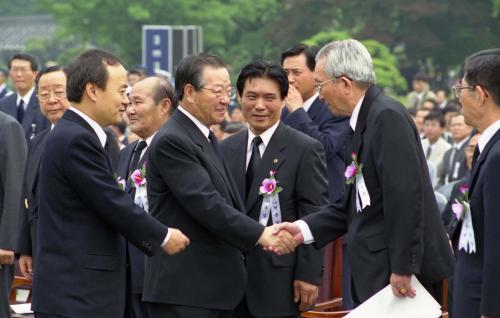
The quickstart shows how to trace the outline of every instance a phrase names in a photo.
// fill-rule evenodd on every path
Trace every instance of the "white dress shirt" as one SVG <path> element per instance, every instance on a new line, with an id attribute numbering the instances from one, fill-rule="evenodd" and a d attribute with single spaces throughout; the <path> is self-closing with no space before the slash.
<path id="1" fill-rule="evenodd" d="M 29 92 L 25 95 L 24 96 L 20 96 L 19 93 L 17 95 L 16 106 L 19 106 L 20 101 L 23 100 L 24 104 L 24 109 L 26 112 L 27 107 L 32 96 L 35 90 L 35 89 L 34 85 Z"/>
<path id="2" fill-rule="evenodd" d="M 500 128 L 500 120 L 498 120 L 484 130 L 481 136 L 478 141 L 478 147 L 481 154 L 487 144 L 490 140 Z"/>
<path id="3" fill-rule="evenodd" d="M 303 108 L 307 113 L 310 108 L 313 102 L 318 98 L 319 94 L 320 93 L 315 93 L 314 95 L 305 101 L 303 105 Z"/>
<path id="4" fill-rule="evenodd" d="M 280 122 L 281 121 L 277 121 L 275 124 L 259 135 L 261 137 L 262 141 L 258 147 L 259 149 L 260 157 L 262 158 L 264 154 L 265 150 L 271 139 Z M 256 135 L 252 132 L 250 128 L 248 128 L 247 154 L 246 155 L 246 166 L 247 168 L 252 154 L 252 142 L 254 138 Z"/>
<path id="5" fill-rule="evenodd" d="M 205 137 L 209 140 L 209 136 L 210 130 L 207 126 L 202 123 L 190 113 L 180 105 L 178 105 L 178 109 L 192 121 L 199 129 Z"/>

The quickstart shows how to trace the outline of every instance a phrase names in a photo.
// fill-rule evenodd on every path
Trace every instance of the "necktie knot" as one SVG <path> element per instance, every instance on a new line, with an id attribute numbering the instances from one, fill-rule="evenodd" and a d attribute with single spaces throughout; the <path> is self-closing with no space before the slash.
<path id="1" fill-rule="evenodd" d="M 147 145 L 146 141 L 143 140 L 139 142 L 136 147 L 135 152 L 142 152 L 143 149 L 147 147 Z"/>
<path id="2" fill-rule="evenodd" d="M 252 141 L 252 147 L 258 146 L 257 147 L 263 142 L 260 136 L 255 136 Z"/>

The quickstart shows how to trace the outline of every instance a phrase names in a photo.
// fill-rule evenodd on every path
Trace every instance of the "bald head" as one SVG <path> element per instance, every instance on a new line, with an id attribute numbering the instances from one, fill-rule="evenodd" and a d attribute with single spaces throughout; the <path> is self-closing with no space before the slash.
<path id="1" fill-rule="evenodd" d="M 129 96 L 130 104 L 127 108 L 126 113 L 129 119 L 131 131 L 138 135 L 141 139 L 145 140 L 154 134 L 169 118 L 176 106 L 176 102 L 172 85 L 165 79 L 158 77 L 149 77 L 139 81 L 133 86 Z"/>

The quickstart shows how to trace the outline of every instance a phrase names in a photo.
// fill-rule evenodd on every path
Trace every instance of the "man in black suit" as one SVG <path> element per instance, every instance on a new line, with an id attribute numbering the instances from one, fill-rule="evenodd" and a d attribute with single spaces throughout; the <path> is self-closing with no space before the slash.
<path id="1" fill-rule="evenodd" d="M 23 189 L 23 201 L 21 205 L 20 220 L 20 229 L 16 252 L 19 257 L 19 268 L 22 274 L 27 278 L 31 279 L 33 272 L 33 259 L 36 249 L 36 239 L 38 212 L 38 189 L 39 169 L 40 161 L 46 140 L 51 130 L 47 128 L 29 142 L 29 146 L 28 157 L 26 165 Z M 35 81 L 38 93 L 38 98 L 40 102 L 40 109 L 43 115 L 54 125 L 59 121 L 70 104 L 66 96 L 66 76 L 62 67 L 58 66 L 52 66 L 39 72 Z"/>
<path id="2" fill-rule="evenodd" d="M 19 205 L 22 194 L 22 183 L 27 152 L 27 148 L 22 129 L 19 123 L 9 115 L 0 112 L 0 317 L 10 317 L 9 299 L 11 284 L 14 277 L 14 254 L 18 229 L 19 209 Z"/>
<path id="3" fill-rule="evenodd" d="M 158 255 L 146 260 L 146 267 L 143 299 L 147 304 L 151 317 L 230 317 L 232 311 L 241 301 L 246 287 L 247 277 L 242 250 L 253 251 L 258 243 L 265 246 L 280 245 L 283 250 L 291 251 L 294 241 L 289 234 L 286 242 L 272 235 L 272 227 L 266 228 L 246 215 L 244 206 L 214 134 L 208 127 L 223 121 L 232 92 L 228 70 L 222 59 L 214 55 L 202 53 L 184 58 L 178 66 L 175 77 L 176 96 L 180 103 L 169 121 L 159 131 L 151 144 L 146 172 L 148 177 L 147 188 L 150 213 L 164 224 L 177 227 L 187 234 L 192 241 L 187 251 L 175 257 Z"/>
<path id="4" fill-rule="evenodd" d="M 325 150 L 328 172 L 328 186 L 330 202 L 334 202 L 342 197 L 345 186 L 343 176 L 346 164 L 345 141 L 349 128 L 349 116 L 339 116 L 332 114 L 325 102 L 320 99 L 314 85 L 315 54 L 312 49 L 302 43 L 282 53 L 281 58 L 281 63 L 288 75 L 290 87 L 282 115 L 282 122 L 300 131 L 321 142 Z M 349 281 L 350 273 L 348 261 L 347 246 L 343 239 L 342 278 L 344 282 Z M 353 305 L 350 296 L 350 284 L 342 283 L 343 309 L 352 309 Z M 325 270 L 331 270 L 331 260 L 325 259 Z M 331 284 L 324 284 L 322 288 L 329 288 Z M 333 280 L 327 274 L 324 279 Z"/>
<path id="5" fill-rule="evenodd" d="M 444 185 L 463 178 L 468 172 L 465 155 L 465 149 L 467 146 L 472 128 L 465 123 L 464 115 L 460 113 L 450 116 L 450 131 L 453 141 L 452 148 L 445 152 L 443 159 L 443 173 L 440 178 L 439 185 Z"/>
<path id="6" fill-rule="evenodd" d="M 103 127 L 118 123 L 129 101 L 125 93 L 127 86 L 126 72 L 118 58 L 105 51 L 95 49 L 84 52 L 68 69 L 67 96 L 72 104 L 47 138 L 40 167 L 38 207 L 39 215 L 35 269 L 33 285 L 33 308 L 36 317 L 123 317 L 126 309 L 126 242 L 124 237 L 149 256 L 162 250 L 169 254 L 177 253 L 190 242 L 179 230 L 165 227 L 136 205 L 127 193 L 121 190 L 113 173 L 110 158 L 106 153 L 107 139 Z"/>
<path id="7" fill-rule="evenodd" d="M 346 231 L 352 277 L 351 283 L 353 300 L 357 303 L 361 303 L 390 283 L 394 294 L 399 297 L 414 296 L 415 292 L 411 285 L 411 275 L 415 274 L 438 300 L 441 295 L 441 281 L 451 273 L 453 262 L 451 251 L 438 211 L 418 133 L 411 118 L 403 106 L 385 95 L 374 85 L 375 77 L 371 56 L 361 42 L 352 39 L 329 43 L 318 52 L 315 76 L 320 95 L 336 113 L 351 116 L 350 123 L 353 133 L 348 138 L 348 147 L 352 155 L 350 168 L 345 170 L 347 186 L 343 202 L 332 205 L 321 212 L 309 215 L 294 223 L 285 223 L 280 226 L 294 233 L 298 242 L 314 243 L 320 248 Z"/>
<path id="8" fill-rule="evenodd" d="M 349 117 L 332 114 L 325 102 L 321 100 L 314 86 L 314 71 L 316 63 L 313 50 L 304 44 L 300 44 L 282 53 L 281 58 L 281 63 L 288 76 L 289 84 L 289 89 L 281 119 L 283 123 L 300 131 L 321 142 L 325 150 L 328 170 L 328 181 L 329 198 L 332 203 L 341 198 L 345 187 L 343 174 L 345 169 L 345 141 L 348 130 Z"/>
<path id="9" fill-rule="evenodd" d="M 287 126 L 280 122 L 281 109 L 288 91 L 287 75 L 280 66 L 264 62 L 253 62 L 243 68 L 237 80 L 238 97 L 249 128 L 224 140 L 221 145 L 222 150 L 237 184 L 241 197 L 245 199 L 245 208 L 249 216 L 264 225 L 275 224 L 280 220 L 294 221 L 318 209 L 328 203 L 328 199 L 325 157 L 321 143 Z M 235 317 L 299 317 L 299 307 L 303 311 L 315 304 L 321 279 L 322 263 L 322 251 L 310 246 L 301 246 L 292 254 L 280 256 L 267 252 L 257 247 L 245 254 L 248 279 L 244 302 L 238 307 Z M 280 214 L 279 218 L 275 215 L 265 219 L 263 207 L 266 203 L 263 195 L 259 195 L 259 188 L 265 179 L 270 177 L 270 171 L 275 171 L 274 176 L 282 190 L 278 195 L 280 208 L 274 211 Z"/>
<path id="10" fill-rule="evenodd" d="M 23 128 L 25 136 L 27 141 L 31 139 L 50 126 L 49 121 L 44 117 L 40 111 L 39 103 L 34 83 L 38 68 L 37 60 L 33 56 L 23 53 L 19 53 L 11 57 L 8 64 L 11 79 L 14 84 L 16 90 L 16 94 L 12 94 L 0 100 L 0 110 L 16 118 Z"/>
<path id="11" fill-rule="evenodd" d="M 454 87 L 455 96 L 461 101 L 466 123 L 477 129 L 481 134 L 476 152 L 474 154 L 470 186 L 468 194 L 470 209 L 465 209 L 462 219 L 462 224 L 454 276 L 454 317 L 462 318 L 479 317 L 500 317 L 500 293 L 498 289 L 500 282 L 500 249 L 498 243 L 500 239 L 498 228 L 500 224 L 500 201 L 498 197 L 500 189 L 500 121 L 500 48 L 478 52 L 465 60 L 464 73 L 461 84 Z"/>
<path id="12" fill-rule="evenodd" d="M 245 199 L 245 208 L 249 216 L 264 225 L 277 223 L 279 220 L 294 221 L 328 203 L 328 186 L 326 176 L 326 166 L 323 147 L 321 143 L 287 126 L 280 122 L 281 109 L 288 91 L 288 83 L 287 76 L 283 69 L 277 65 L 263 62 L 253 62 L 244 67 L 237 80 L 238 96 L 246 122 L 250 125 L 247 129 L 222 141 L 222 150 L 234 177 L 241 197 Z M 248 279 L 245 298 L 236 311 L 234 317 L 299 317 L 299 307 L 303 311 L 315 304 L 318 293 L 318 286 L 321 281 L 322 251 L 309 246 L 301 246 L 295 253 L 283 256 L 274 255 L 257 247 L 245 254 Z M 269 178 L 271 171 L 275 171 L 274 178 L 283 190 L 278 195 L 280 217 L 263 218 L 265 211 L 261 211 L 265 200 L 263 195 L 259 195 L 259 189 L 264 179 Z"/>
<path id="13" fill-rule="evenodd" d="M 130 102 L 126 110 L 130 125 L 131 131 L 137 135 L 140 139 L 132 143 L 123 149 L 120 153 L 118 169 L 118 174 L 125 182 L 125 191 L 129 193 L 132 198 L 136 199 L 136 192 L 137 186 L 134 182 L 131 176 L 137 169 L 144 170 L 147 163 L 148 150 L 153 138 L 164 123 L 166 123 L 175 108 L 176 102 L 173 87 L 168 81 L 160 77 L 150 77 L 139 81 L 133 86 L 129 96 Z M 145 267 L 145 256 L 139 249 L 129 243 L 128 250 L 130 258 L 129 267 L 131 278 L 131 293 L 130 297 L 131 308 L 130 317 L 136 318 L 149 317 L 146 309 L 142 301 L 144 273 Z M 146 209 L 148 202 L 136 202 Z M 145 189 L 146 184 L 140 185 L 141 190 Z M 137 201 L 141 198 L 139 194 Z M 145 176 L 147 182 L 147 176 Z"/>

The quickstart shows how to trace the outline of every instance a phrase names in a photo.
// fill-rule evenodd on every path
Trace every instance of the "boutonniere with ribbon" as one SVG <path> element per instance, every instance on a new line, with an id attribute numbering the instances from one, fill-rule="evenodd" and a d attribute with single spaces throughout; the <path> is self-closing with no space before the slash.
<path id="1" fill-rule="evenodd" d="M 371 202 L 370 196 L 367 188 L 365 182 L 362 172 L 363 164 L 358 162 L 358 156 L 356 152 L 353 152 L 351 155 L 352 161 L 350 165 L 346 167 L 345 174 L 346 184 L 355 184 L 356 194 L 356 209 L 357 213 L 361 212 L 366 206 L 370 206 Z"/>
<path id="2" fill-rule="evenodd" d="M 362 175 L 362 172 L 363 164 L 358 163 L 357 158 L 357 153 L 353 152 L 351 155 L 352 161 L 350 165 L 346 167 L 345 173 L 346 183 L 347 184 L 352 184 L 355 180 L 357 175 Z"/>
<path id="3" fill-rule="evenodd" d="M 142 208 L 147 212 L 148 212 L 149 207 L 148 203 L 146 183 L 147 183 L 146 174 L 146 161 L 142 168 L 136 170 L 132 172 L 130 178 L 130 182 L 132 182 L 132 186 L 136 188 L 134 199 L 134 203 L 138 205 Z"/>
<path id="4" fill-rule="evenodd" d="M 278 185 L 278 181 L 276 179 L 276 170 L 271 170 L 269 178 L 264 179 L 259 189 L 259 195 L 263 195 L 263 200 L 259 217 L 259 221 L 263 226 L 267 226 L 270 214 L 274 225 L 282 222 L 280 206 L 279 199 L 279 193 L 284 189 Z"/>
<path id="5" fill-rule="evenodd" d="M 473 227 L 471 213 L 469 198 L 469 186 L 466 184 L 462 184 L 460 188 L 461 197 L 456 199 L 454 204 L 452 204 L 452 210 L 456 217 L 458 221 L 462 220 L 463 221 L 461 230 L 460 234 L 459 243 L 458 247 L 468 253 L 476 253 L 476 247 Z"/>

